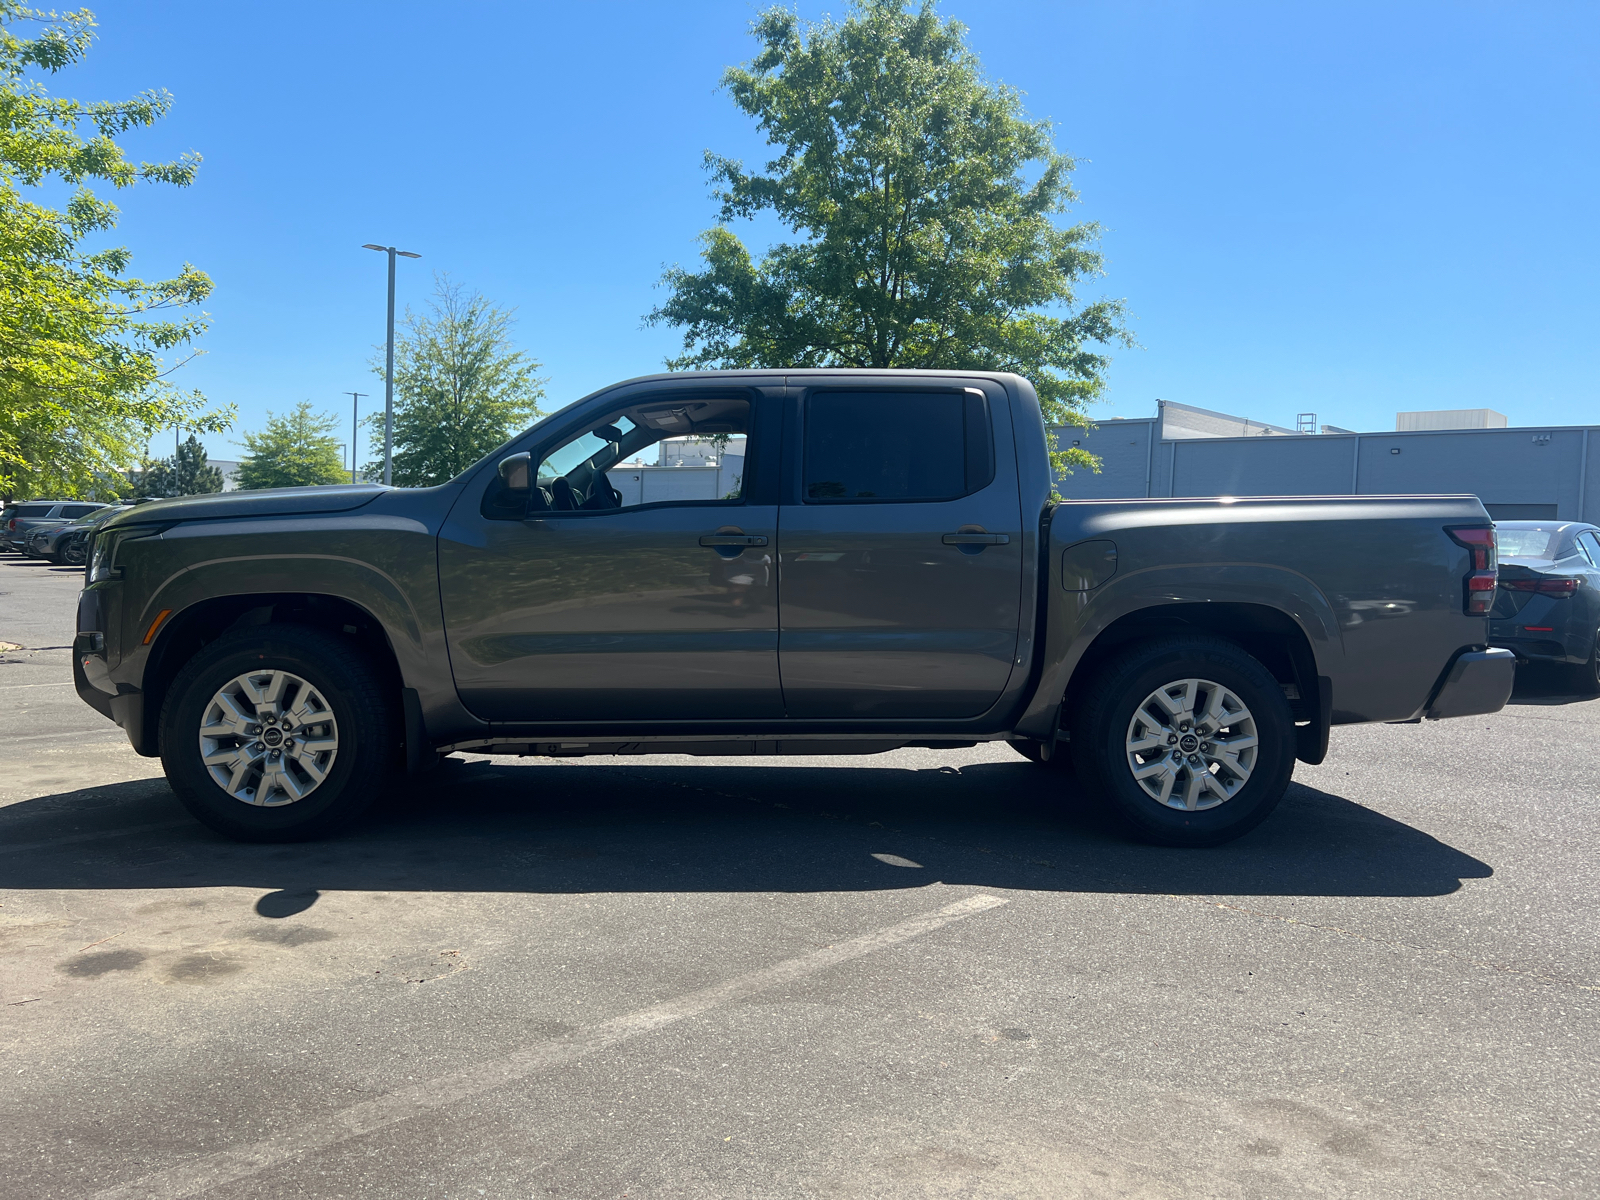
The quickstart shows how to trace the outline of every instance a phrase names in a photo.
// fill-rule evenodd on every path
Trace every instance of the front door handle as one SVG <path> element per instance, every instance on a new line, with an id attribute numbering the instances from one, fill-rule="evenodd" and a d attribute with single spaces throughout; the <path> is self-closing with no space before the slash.
<path id="1" fill-rule="evenodd" d="M 752 535 L 719 533 L 699 537 L 699 545 L 703 547 L 763 547 L 768 545 L 768 538 L 763 535 Z"/>

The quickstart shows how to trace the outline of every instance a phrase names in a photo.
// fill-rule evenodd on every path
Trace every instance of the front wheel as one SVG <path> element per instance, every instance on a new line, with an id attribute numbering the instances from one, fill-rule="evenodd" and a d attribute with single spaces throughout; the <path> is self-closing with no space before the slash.
<path id="1" fill-rule="evenodd" d="M 1235 644 L 1216 638 L 1192 635 L 1138 643 L 1107 664 L 1081 693 L 1072 721 L 1074 755 L 1082 771 L 1110 803 L 1123 824 L 1140 839 L 1174 847 L 1214 846 L 1238 837 L 1259 825 L 1281 801 L 1293 771 L 1295 739 L 1293 718 L 1278 681 L 1258 661 Z"/>
<path id="2" fill-rule="evenodd" d="M 181 802 L 197 819 L 227 836 L 244 841 L 291 841 L 327 835 L 365 811 L 393 777 L 400 735 L 394 706 L 368 660 L 346 641 L 313 628 L 267 624 L 224 635 L 185 664 L 171 686 L 161 715 L 160 752 L 167 778 Z"/>

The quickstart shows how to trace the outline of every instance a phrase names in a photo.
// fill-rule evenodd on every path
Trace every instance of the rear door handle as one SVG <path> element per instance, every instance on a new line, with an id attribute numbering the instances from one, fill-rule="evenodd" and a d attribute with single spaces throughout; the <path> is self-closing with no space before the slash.
<path id="1" fill-rule="evenodd" d="M 944 533 L 941 540 L 944 545 L 969 546 L 1007 545 L 1011 541 L 1008 534 L 969 532 Z"/>
<path id="2" fill-rule="evenodd" d="M 763 547 L 768 545 L 768 538 L 763 535 L 729 534 L 712 534 L 699 537 L 699 545 L 703 547 Z"/>

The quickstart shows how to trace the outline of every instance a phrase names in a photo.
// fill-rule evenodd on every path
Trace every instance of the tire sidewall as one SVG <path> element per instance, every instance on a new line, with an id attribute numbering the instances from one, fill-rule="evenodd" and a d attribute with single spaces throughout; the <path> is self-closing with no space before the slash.
<path id="1" fill-rule="evenodd" d="M 280 628 L 267 636 L 237 636 L 212 644 L 178 674 L 163 706 L 159 748 L 167 777 L 182 803 L 198 819 L 220 832 L 242 840 L 293 840 L 325 834 L 359 815 L 375 797 L 390 764 L 382 712 L 374 713 L 362 695 L 362 666 L 344 646 L 317 629 L 296 629 L 291 641 Z M 334 715 L 340 744 L 328 777 L 306 799 L 275 807 L 259 807 L 237 800 L 215 783 L 201 759 L 199 732 L 204 711 L 218 690 L 241 674 L 262 669 L 279 669 L 301 677 L 318 690 Z"/>
<path id="2" fill-rule="evenodd" d="M 1581 695 L 1600 695 L 1600 630 L 1597 630 L 1588 660 L 1571 669 L 1571 677 Z"/>
<path id="3" fill-rule="evenodd" d="M 1091 708 L 1088 733 L 1097 781 L 1120 819 L 1141 839 L 1174 846 L 1213 846 L 1243 835 L 1270 815 L 1284 793 L 1293 770 L 1295 737 L 1293 718 L 1279 684 L 1259 662 L 1229 642 L 1198 639 L 1150 646 L 1132 652 L 1099 678 L 1094 689 L 1101 697 Z M 1258 757 L 1249 779 L 1235 796 L 1212 808 L 1191 812 L 1167 807 L 1150 798 L 1133 778 L 1126 764 L 1126 733 L 1137 706 L 1160 687 L 1188 677 L 1209 680 L 1229 689 L 1243 701 L 1257 724 Z"/>

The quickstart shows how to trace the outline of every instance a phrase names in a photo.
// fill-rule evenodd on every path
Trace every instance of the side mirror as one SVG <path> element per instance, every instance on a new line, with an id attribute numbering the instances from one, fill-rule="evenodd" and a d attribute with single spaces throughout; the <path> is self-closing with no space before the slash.
<path id="1" fill-rule="evenodd" d="M 509 456 L 501 460 L 498 465 L 498 473 L 508 491 L 516 492 L 530 492 L 532 485 L 532 469 L 531 454 L 524 452 Z"/>

